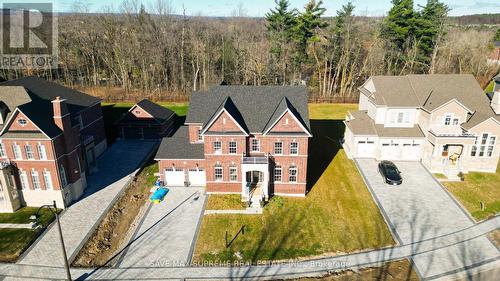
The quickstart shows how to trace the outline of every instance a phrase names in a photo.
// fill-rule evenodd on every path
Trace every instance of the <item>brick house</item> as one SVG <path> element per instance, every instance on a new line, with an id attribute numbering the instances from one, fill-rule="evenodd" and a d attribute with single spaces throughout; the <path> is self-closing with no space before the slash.
<path id="1" fill-rule="evenodd" d="M 95 159 L 106 150 L 107 146 L 101 107 L 101 100 L 66 87 L 35 77 L 27 77 L 0 83 L 0 155 L 1 167 L 0 180 L 2 191 L 0 195 L 0 211 L 13 211 L 22 206 L 38 206 L 56 201 L 59 207 L 65 207 L 81 197 L 86 187 L 86 175 L 95 168 Z"/>
<path id="2" fill-rule="evenodd" d="M 158 139 L 169 135 L 175 127 L 175 123 L 177 119 L 177 115 L 171 110 L 145 99 L 136 104 L 115 123 L 119 138 L 124 139 Z"/>
<path id="3" fill-rule="evenodd" d="M 349 112 L 345 122 L 344 148 L 349 157 L 370 158 L 381 160 L 394 160 L 421 161 L 431 172 L 444 174 L 450 178 L 457 178 L 458 172 L 467 173 L 471 171 L 496 172 L 500 153 L 500 146 L 497 140 L 500 135 L 500 89 L 489 95 L 484 94 L 482 89 L 472 75 L 409 75 L 405 76 L 372 76 L 359 88 L 360 92 L 359 111 Z"/>
<path id="4" fill-rule="evenodd" d="M 305 87 L 285 86 L 217 86 L 204 91 L 192 93 L 189 111 L 184 125 L 170 138 L 164 138 L 155 158 L 159 163 L 161 178 L 167 186 L 206 186 L 207 193 L 228 193 L 241 194 L 243 201 L 249 201 L 252 197 L 267 201 L 270 195 L 305 196 L 308 152 L 308 142 L 311 135 L 309 123 L 307 100 L 307 91 Z"/>

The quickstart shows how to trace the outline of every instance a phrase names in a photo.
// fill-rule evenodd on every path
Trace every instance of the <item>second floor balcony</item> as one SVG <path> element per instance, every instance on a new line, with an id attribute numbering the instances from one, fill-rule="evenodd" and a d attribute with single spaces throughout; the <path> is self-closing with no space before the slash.
<path id="1" fill-rule="evenodd" d="M 475 137 L 475 135 L 462 129 L 459 125 L 454 125 L 450 126 L 432 126 L 429 130 L 429 132 L 433 135 L 437 137 Z"/>
<path id="2" fill-rule="evenodd" d="M 242 156 L 242 164 L 269 164 L 269 159 L 270 155 L 269 154 L 255 155 L 257 154 L 248 155 L 244 153 Z"/>

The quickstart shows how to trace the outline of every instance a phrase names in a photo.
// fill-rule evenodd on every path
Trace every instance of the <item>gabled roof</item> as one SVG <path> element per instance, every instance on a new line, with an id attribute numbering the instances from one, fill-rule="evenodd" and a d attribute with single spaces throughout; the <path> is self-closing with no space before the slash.
<path id="1" fill-rule="evenodd" d="M 467 109 L 473 113 L 469 119 L 463 126 L 466 130 L 482 122 L 491 117 L 500 120 L 500 116 L 496 115 L 490 106 L 490 102 L 487 95 L 486 96 L 474 77 L 469 74 L 437 74 L 435 75 L 417 75 L 395 76 L 376 76 L 372 77 L 376 91 L 374 100 L 377 105 L 385 105 L 391 107 L 410 107 L 421 108 L 429 112 L 433 111 L 454 99 Z"/>
<path id="2" fill-rule="evenodd" d="M 209 120 L 205 124 L 202 130 L 203 133 L 210 128 L 210 127 L 224 111 L 228 113 L 245 134 L 249 133 L 248 129 L 242 116 L 238 109 L 232 100 L 231 97 L 227 96 L 217 109 Z"/>
<path id="3" fill-rule="evenodd" d="M 38 77 L 32 76 L 28 77 L 25 77 L 0 83 L 0 96 L 2 96 L 2 86 L 19 86 L 24 88 L 30 97 L 37 96 L 39 100 L 52 101 L 58 96 L 66 100 L 69 112 L 73 114 L 77 113 L 82 110 L 101 101 L 101 99 L 94 97 L 78 91 Z"/>
<path id="4" fill-rule="evenodd" d="M 264 132 L 271 119 L 275 117 L 275 112 L 285 96 L 289 104 L 293 105 L 294 110 L 294 114 L 300 122 L 310 132 L 309 117 L 307 103 L 307 89 L 303 86 L 215 86 L 206 91 L 194 92 L 191 97 L 189 111 L 186 119 L 186 123 L 191 123 L 206 124 L 212 120 L 213 116 L 217 114 L 226 99 L 229 97 L 233 105 L 227 107 L 235 106 L 249 133 L 260 133 Z M 230 113 L 235 119 L 240 117 L 233 116 L 234 112 Z"/>
<path id="5" fill-rule="evenodd" d="M 58 96 L 66 100 L 66 104 L 71 115 L 75 115 L 79 112 L 101 101 L 100 99 L 43 79 L 38 77 L 25 77 L 20 79 L 11 80 L 0 83 L 0 99 L 8 108 L 8 120 L 17 108 L 49 137 L 55 137 L 61 133 L 60 129 L 54 124 L 53 115 L 53 106 L 51 102 Z M 4 126 L 0 126 L 1 131 Z"/>
<path id="6" fill-rule="evenodd" d="M 154 119 L 160 123 L 162 123 L 173 117 L 176 113 L 167 108 L 150 101 L 148 99 L 144 99 L 142 100 L 136 104 L 138 106 L 144 110 L 151 115 Z"/>
<path id="7" fill-rule="evenodd" d="M 290 112 L 295 118 L 297 121 L 303 128 L 306 133 L 310 135 L 310 131 L 308 129 L 307 125 L 303 123 L 303 119 L 302 121 L 298 116 L 299 114 L 295 108 L 288 99 L 287 97 L 283 97 L 282 99 L 276 108 L 273 114 L 269 120 L 263 131 L 265 133 L 264 134 L 268 133 L 286 112 Z"/>

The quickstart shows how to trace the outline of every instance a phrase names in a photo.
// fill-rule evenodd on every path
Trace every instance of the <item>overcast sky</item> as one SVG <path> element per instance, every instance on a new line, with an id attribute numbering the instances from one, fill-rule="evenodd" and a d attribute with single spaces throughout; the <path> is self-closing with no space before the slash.
<path id="1" fill-rule="evenodd" d="M 267 11 L 275 5 L 273 0 L 252 0 L 248 1 L 230 0 L 169 0 L 175 13 L 181 14 L 183 4 L 188 15 L 219 16 L 229 16 L 234 15 L 234 11 L 241 5 L 246 15 L 254 17 L 259 17 L 264 16 Z M 451 9 L 450 15 L 461 15 L 485 13 L 500 13 L 500 0 L 443 0 Z M 115 11 L 119 10 L 122 0 L 55 0 L 58 11 L 67 12 L 71 12 L 75 2 L 87 2 L 90 12 L 107 11 L 110 6 Z M 356 7 L 356 15 L 379 16 L 385 15 L 391 6 L 390 0 L 352 0 Z M 332 16 L 339 7 L 347 2 L 346 0 L 324 0 L 324 5 L 327 9 L 327 15 Z M 302 8 L 307 2 L 307 0 L 290 0 L 292 7 L 297 8 Z M 136 0 L 141 3 L 143 3 L 148 10 L 156 0 Z M 414 0 L 416 6 L 425 4 L 426 0 Z M 13 2 L 17 0 L 0 0 L 0 2 Z"/>

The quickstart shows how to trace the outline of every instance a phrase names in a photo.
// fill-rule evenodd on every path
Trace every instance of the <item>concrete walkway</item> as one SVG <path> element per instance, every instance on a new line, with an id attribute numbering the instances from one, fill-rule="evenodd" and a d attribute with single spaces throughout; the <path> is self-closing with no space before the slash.
<path id="1" fill-rule="evenodd" d="M 120 258 L 119 267 L 133 267 L 184 266 L 189 265 L 198 227 L 201 221 L 206 195 L 204 188 L 199 188 L 171 187 L 163 202 L 156 204 L 151 204 L 149 208 L 146 212 L 136 233 Z"/>
<path id="2" fill-rule="evenodd" d="M 484 237 L 487 233 L 500 228 L 500 217 L 496 217 L 489 220 L 447 235 L 436 237 L 411 244 L 383 249 L 319 259 L 268 265 L 232 267 L 228 266 L 220 267 L 179 267 L 175 266 L 153 267 L 132 267 L 89 269 L 72 269 L 72 275 L 74 279 L 78 278 L 90 280 L 107 279 L 122 280 L 171 279 L 253 279 L 258 280 L 310 276 L 320 276 L 333 271 L 351 269 L 357 269 L 372 266 L 377 266 L 384 262 L 412 257 L 419 254 L 431 253 L 455 246 L 466 246 L 465 242 Z M 35 278 L 43 280 L 65 278 L 65 273 L 63 267 L 40 267 L 27 265 L 9 264 L 0 264 L 0 274 L 6 276 L 5 280 L 16 280 L 16 278 Z M 491 280 L 500 273 L 500 259 L 497 258 L 474 268 L 459 272 L 454 272 L 439 278 L 441 280 L 451 280 L 472 277 L 472 270 L 476 273 L 481 272 L 481 276 L 476 276 L 475 280 Z"/>
<path id="3" fill-rule="evenodd" d="M 403 182 L 400 186 L 391 186 L 384 183 L 382 177 L 378 171 L 378 162 L 372 159 L 357 159 L 356 163 L 395 237 L 401 245 L 413 244 L 433 238 L 458 232 L 474 226 L 474 222 L 467 212 L 454 200 L 423 166 L 420 162 L 394 162 L 402 172 Z M 427 252 L 414 255 L 412 259 L 417 272 L 422 279 L 427 280 L 436 279 L 461 270 L 487 263 L 493 260 L 500 259 L 500 252 L 487 237 L 477 237 L 473 239 L 460 239 L 460 237 L 453 236 L 449 243 L 455 243 L 457 238 L 461 243 L 427 253 Z M 418 246 L 414 246 L 414 250 L 418 251 Z"/>
<path id="4" fill-rule="evenodd" d="M 87 178 L 88 185 L 83 197 L 64 211 L 60 218 L 68 258 L 71 262 L 76 256 L 81 248 L 92 233 L 120 193 L 136 173 L 140 164 L 156 145 L 156 142 L 136 141 L 118 141 L 109 148 L 97 161 L 98 171 Z M 60 266 L 64 264 L 62 255 L 58 231 L 54 223 L 25 253 L 18 263 L 22 264 L 50 266 Z"/>

